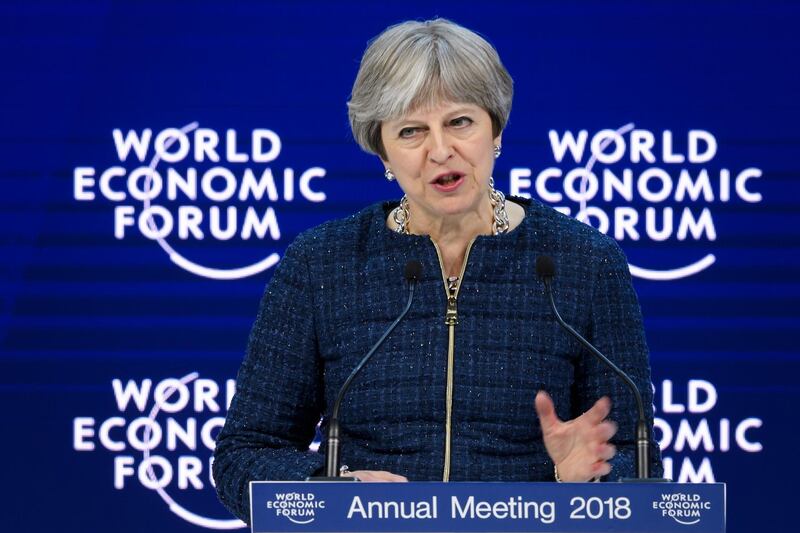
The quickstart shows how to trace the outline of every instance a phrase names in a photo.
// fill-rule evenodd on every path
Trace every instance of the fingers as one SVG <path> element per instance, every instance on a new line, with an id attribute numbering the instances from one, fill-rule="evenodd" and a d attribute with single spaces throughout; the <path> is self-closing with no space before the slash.
<path id="1" fill-rule="evenodd" d="M 597 401 L 589 410 L 579 417 L 565 424 L 563 429 L 572 435 L 569 453 L 560 456 L 561 461 L 551 453 L 551 457 L 558 466 L 560 478 L 565 481 L 587 481 L 594 478 L 608 475 L 611 471 L 612 467 L 609 462 L 616 454 L 616 447 L 610 441 L 616 433 L 618 428 L 617 423 L 604 419 L 608 416 L 611 407 L 610 400 L 605 397 Z"/>
<path id="2" fill-rule="evenodd" d="M 408 482 L 407 478 L 403 476 L 394 474 L 390 472 L 384 471 L 359 470 L 357 471 L 353 471 L 342 474 L 343 477 L 357 477 L 359 480 L 367 482 Z"/>
<path id="3" fill-rule="evenodd" d="M 609 442 L 616 433 L 618 428 L 617 424 L 611 421 L 604 421 L 594 428 L 587 442 L 589 449 L 587 455 L 592 456 L 599 460 L 606 461 L 612 458 L 616 452 L 616 447 Z"/>
<path id="4" fill-rule="evenodd" d="M 608 462 L 603 461 L 593 464 L 591 470 L 591 478 L 602 477 L 611 473 L 612 467 Z"/>
<path id="5" fill-rule="evenodd" d="M 397 475 L 392 473 L 383 471 L 379 471 L 378 474 L 385 478 L 386 482 L 408 482 L 407 478 L 401 475 Z"/>
<path id="6" fill-rule="evenodd" d="M 616 447 L 609 443 L 605 443 L 598 446 L 597 449 L 596 454 L 599 460 L 603 461 L 607 461 L 613 458 L 616 453 Z"/>
<path id="7" fill-rule="evenodd" d="M 604 420 L 610 414 L 611 408 L 611 401 L 607 396 L 603 396 L 584 414 L 587 418 L 588 421 L 594 424 L 598 424 Z"/>
<path id="8" fill-rule="evenodd" d="M 595 434 L 595 438 L 599 440 L 606 441 L 611 440 L 618 430 L 618 426 L 615 422 L 611 421 L 604 421 L 596 426 Z"/>
<path id="9" fill-rule="evenodd" d="M 615 456 L 617 451 L 616 447 L 608 441 L 613 437 L 617 430 L 616 423 L 609 421 L 604 421 L 598 425 L 595 432 L 596 443 L 592 446 L 593 451 L 589 454 L 595 458 L 594 462 L 590 466 L 590 477 L 593 478 L 606 476 L 611 472 L 612 466 L 608 462 Z"/>
<path id="10" fill-rule="evenodd" d="M 544 391 L 539 391 L 535 398 L 535 408 L 544 432 L 560 422 L 555 412 L 555 408 L 552 400 L 548 393 Z"/>
<path id="11" fill-rule="evenodd" d="M 579 434 L 579 440 L 588 443 L 604 443 L 612 439 L 618 429 L 618 425 L 614 421 L 604 419 L 610 413 L 610 402 L 607 397 L 603 397 L 594 404 L 591 409 L 576 419 L 576 430 Z"/>

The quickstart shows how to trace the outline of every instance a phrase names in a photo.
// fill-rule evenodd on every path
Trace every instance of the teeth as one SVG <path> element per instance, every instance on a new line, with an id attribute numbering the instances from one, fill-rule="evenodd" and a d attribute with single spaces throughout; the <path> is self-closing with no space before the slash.
<path id="1" fill-rule="evenodd" d="M 454 182 L 452 181 L 456 181 L 459 177 L 458 175 L 452 174 L 454 175 L 449 175 L 441 177 L 438 181 L 442 184 L 448 184 Z"/>

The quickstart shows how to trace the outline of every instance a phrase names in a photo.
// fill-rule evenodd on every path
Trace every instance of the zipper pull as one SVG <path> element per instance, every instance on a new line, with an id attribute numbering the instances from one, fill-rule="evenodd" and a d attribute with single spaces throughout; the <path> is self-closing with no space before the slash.
<path id="1" fill-rule="evenodd" d="M 447 307 L 445 319 L 445 324 L 449 326 L 454 326 L 458 324 L 456 293 L 458 288 L 459 280 L 458 276 L 452 276 L 447 279 L 448 296 L 447 303 Z"/>

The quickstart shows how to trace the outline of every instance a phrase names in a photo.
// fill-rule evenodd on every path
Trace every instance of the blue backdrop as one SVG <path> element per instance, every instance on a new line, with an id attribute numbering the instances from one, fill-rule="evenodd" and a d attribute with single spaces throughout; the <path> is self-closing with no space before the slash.
<path id="1" fill-rule="evenodd" d="M 286 245 L 304 229 L 399 194 L 383 177 L 380 162 L 359 150 L 350 136 L 345 104 L 367 41 L 388 25 L 410 18 L 448 17 L 483 34 L 496 46 L 515 82 L 514 106 L 494 176 L 500 189 L 541 199 L 615 236 L 628 255 L 645 317 L 656 391 L 657 427 L 669 476 L 682 481 L 725 481 L 729 487 L 729 532 L 751 532 L 768 520 L 770 531 L 795 531 L 793 485 L 800 476 L 797 460 L 800 357 L 792 334 L 798 330 L 800 225 L 798 172 L 799 8 L 783 2 L 510 2 L 296 3 L 26 2 L 0 5 L 0 254 L 0 402 L 4 424 L 0 446 L 4 531 L 189 531 L 240 526 L 216 500 L 209 478 L 209 458 L 263 288 Z"/>

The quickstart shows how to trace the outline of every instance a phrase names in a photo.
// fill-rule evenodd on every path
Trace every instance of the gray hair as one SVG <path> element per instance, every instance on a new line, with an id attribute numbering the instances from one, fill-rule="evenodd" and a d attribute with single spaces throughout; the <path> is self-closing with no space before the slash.
<path id="1" fill-rule="evenodd" d="M 426 22 L 408 21 L 389 27 L 370 43 L 363 57 L 348 103 L 349 118 L 354 137 L 362 149 L 386 159 L 386 155 L 381 137 L 381 125 L 383 121 L 396 119 L 415 109 L 433 105 L 443 100 L 478 105 L 491 116 L 494 137 L 498 136 L 505 127 L 510 113 L 513 94 L 513 82 L 492 45 L 475 33 L 446 19 L 438 18 Z"/>

